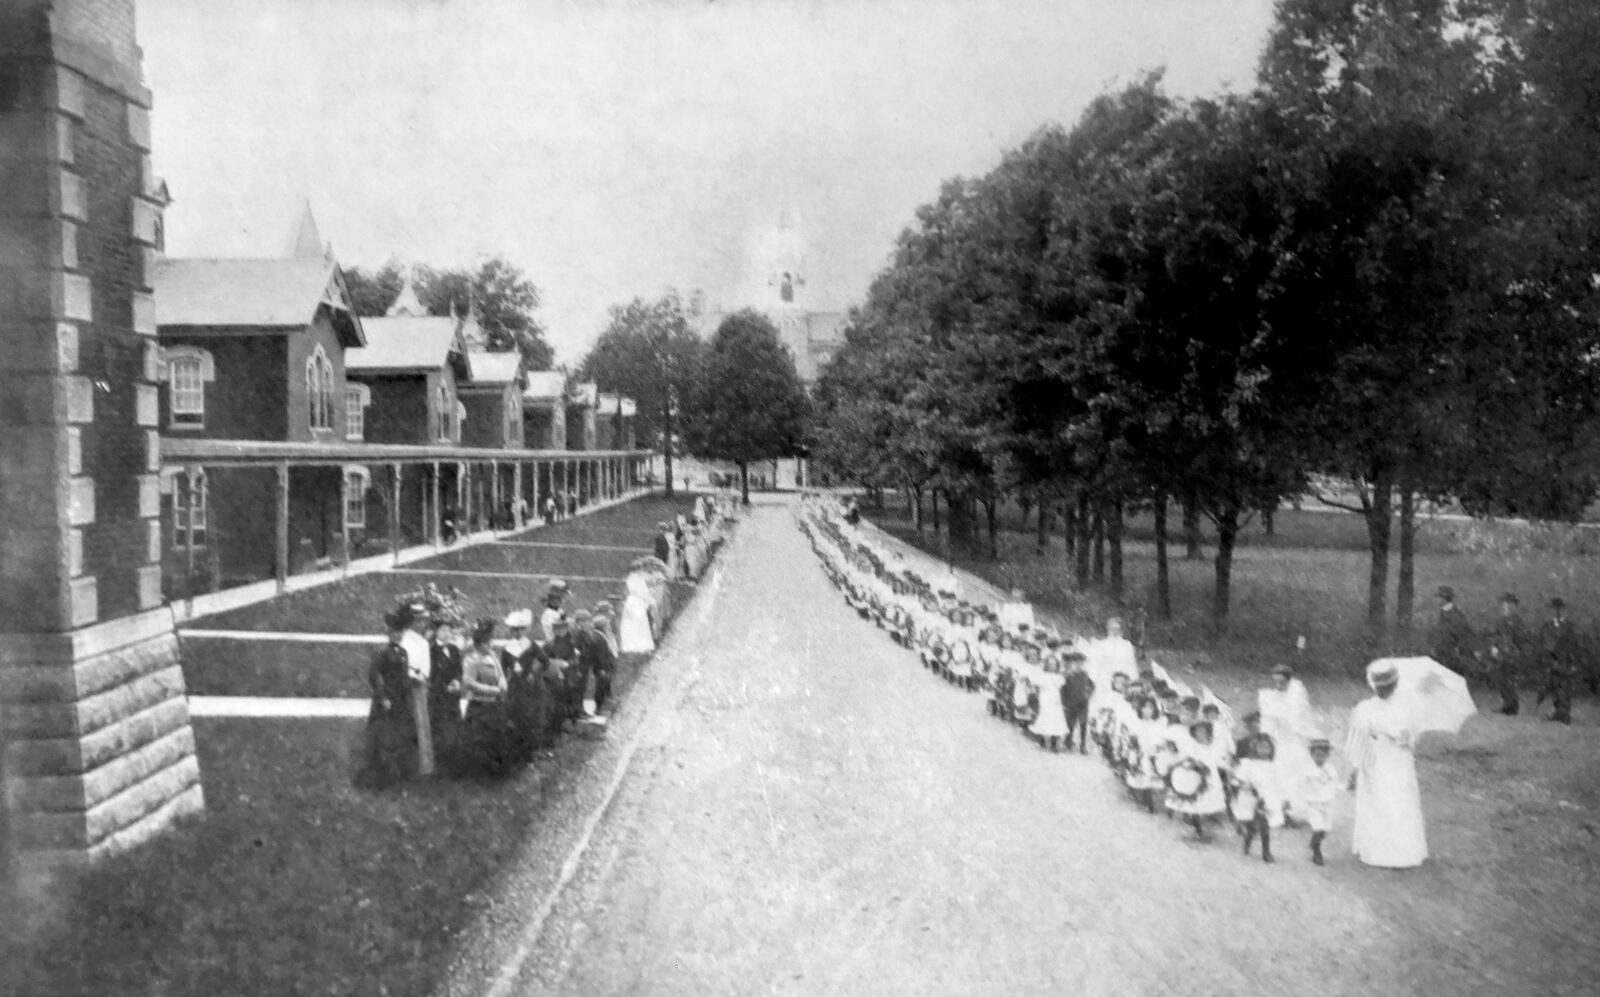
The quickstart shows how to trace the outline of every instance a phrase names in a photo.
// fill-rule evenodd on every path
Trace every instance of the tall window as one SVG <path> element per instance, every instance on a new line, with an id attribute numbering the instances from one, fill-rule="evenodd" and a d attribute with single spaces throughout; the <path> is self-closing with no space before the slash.
<path id="1" fill-rule="evenodd" d="M 332 428 L 335 404 L 333 366 L 320 343 L 306 363 L 305 376 L 310 428 L 314 430 L 327 430 Z"/>
<path id="2" fill-rule="evenodd" d="M 205 404 L 204 381 L 201 358 L 194 354 L 183 354 L 172 358 L 169 362 L 169 392 L 171 424 L 176 427 L 201 428 L 204 424 Z"/>
<path id="3" fill-rule="evenodd" d="M 197 472 L 192 478 L 181 473 L 175 478 L 173 488 L 173 526 L 171 531 L 174 548 L 185 549 L 192 543 L 197 547 L 206 545 L 208 532 L 207 527 L 208 485 L 204 472 Z"/>
<path id="4" fill-rule="evenodd" d="M 352 470 L 346 472 L 346 526 L 351 529 L 366 529 L 366 504 L 365 498 L 367 478 L 360 472 Z"/>
<path id="5" fill-rule="evenodd" d="M 455 407 L 452 402 L 447 388 L 442 384 L 437 388 L 438 433 L 437 437 L 440 442 L 449 442 L 452 438 L 451 426 Z"/>
<path id="6" fill-rule="evenodd" d="M 364 410 L 370 399 L 369 389 L 364 386 L 347 385 L 345 392 L 345 414 L 346 436 L 348 440 L 364 440 Z"/>

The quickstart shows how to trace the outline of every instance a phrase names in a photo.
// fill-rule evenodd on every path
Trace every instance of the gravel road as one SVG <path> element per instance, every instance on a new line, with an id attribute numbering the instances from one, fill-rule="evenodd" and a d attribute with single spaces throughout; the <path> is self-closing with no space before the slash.
<path id="1" fill-rule="evenodd" d="M 684 653 L 660 661 L 671 682 L 644 725 L 631 770 L 511 992 L 579 994 L 952 994 L 999 993 L 1112 994 L 1405 993 L 1404 944 L 1347 884 L 1338 866 L 1352 862 L 1336 835 L 1326 869 L 1308 863 L 1303 833 L 1286 836 L 1274 866 L 1242 857 L 1231 833 L 1197 845 L 1178 823 L 1135 810 L 1096 758 L 1049 754 L 986 715 L 981 700 L 937 681 L 907 652 L 853 614 L 827 582 L 786 506 L 755 508 L 724 557 L 720 584 Z"/>

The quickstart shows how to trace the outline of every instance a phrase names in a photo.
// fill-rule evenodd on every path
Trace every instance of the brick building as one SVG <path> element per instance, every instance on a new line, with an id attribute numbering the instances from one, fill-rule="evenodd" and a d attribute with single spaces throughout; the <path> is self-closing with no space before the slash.
<path id="1" fill-rule="evenodd" d="M 524 439 L 526 446 L 535 450 L 567 450 L 566 375 L 560 371 L 530 371 L 525 374 L 525 385 L 523 391 Z"/>
<path id="2" fill-rule="evenodd" d="M 132 0 L 10 0 L 0 5 L 0 340 L 0 374 L 6 386 L 0 411 L 0 510 L 6 525 L 0 541 L 0 768 L 5 790 L 0 842 L 31 873 L 86 861 L 133 845 L 204 805 L 171 612 L 161 604 L 159 381 L 162 375 L 152 286 L 164 198 L 149 164 L 151 92 L 143 84 Z"/>
<path id="3" fill-rule="evenodd" d="M 367 342 L 336 260 L 323 245 L 309 207 L 293 230 L 285 256 L 253 259 L 157 259 L 155 285 L 161 356 L 160 428 L 167 438 L 270 441 L 325 446 L 361 438 L 367 388 L 346 380 L 346 351 L 358 351 Z M 163 515 L 169 526 L 164 552 L 167 596 L 185 596 L 272 575 L 274 554 L 274 480 L 271 468 L 216 468 L 169 465 L 162 473 Z M 343 553 L 342 482 L 339 468 L 297 467 L 291 471 L 291 540 L 297 569 Z"/>

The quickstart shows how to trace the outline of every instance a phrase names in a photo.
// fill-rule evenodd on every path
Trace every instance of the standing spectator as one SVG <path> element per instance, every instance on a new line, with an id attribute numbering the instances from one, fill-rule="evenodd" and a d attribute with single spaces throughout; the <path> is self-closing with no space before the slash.
<path id="1" fill-rule="evenodd" d="M 562 579 L 552 579 L 547 587 L 544 606 L 540 618 L 540 626 L 543 642 L 547 644 L 556 638 L 555 623 L 565 618 L 564 604 L 568 593 L 568 585 Z"/>
<path id="2" fill-rule="evenodd" d="M 466 770 L 488 774 L 502 774 L 510 767 L 512 755 L 509 744 L 511 731 L 507 711 L 509 684 L 501 663 L 501 656 L 490 645 L 496 625 L 492 619 L 480 620 L 472 633 L 472 643 L 462 660 L 462 681 L 467 707 L 460 754 L 461 767 Z"/>
<path id="3" fill-rule="evenodd" d="M 506 678 L 505 721 L 508 731 L 505 749 L 507 764 L 529 762 L 538 748 L 549 746 L 543 741 L 549 725 L 550 698 L 545 691 L 545 676 L 549 663 L 541 647 L 527 637 L 532 623 L 532 612 L 526 608 L 511 613 L 504 620 L 511 634 L 501 648 L 500 665 Z"/>
<path id="4" fill-rule="evenodd" d="M 592 674 L 594 681 L 593 703 L 595 715 L 601 713 L 609 697 L 615 666 L 615 655 L 604 635 L 596 627 L 595 619 L 586 611 L 579 611 L 574 617 L 578 632 L 575 638 L 586 677 Z M 583 694 L 579 691 L 580 701 Z"/>
<path id="5" fill-rule="evenodd" d="M 404 639 L 410 625 L 409 611 L 397 610 L 384 617 L 388 643 L 374 654 L 369 665 L 368 679 L 372 697 L 366 729 L 366 762 L 363 781 L 380 789 L 403 780 L 412 774 L 416 757 L 416 728 L 411 700 L 412 684 Z"/>
<path id="6" fill-rule="evenodd" d="M 557 504 L 553 496 L 547 495 L 542 503 L 543 509 L 543 517 L 546 525 L 550 525 L 556 522 L 558 515 Z"/>
<path id="7" fill-rule="evenodd" d="M 415 604 L 409 607 L 410 625 L 402 637 L 401 646 L 406 652 L 408 674 L 412 684 L 410 703 L 416 731 L 417 765 L 416 771 L 419 776 L 428 777 L 434 773 L 435 756 L 430 723 L 429 695 L 432 655 L 432 645 L 425 633 L 431 622 L 423 606 Z"/>
<path id="8" fill-rule="evenodd" d="M 1431 639 L 1432 657 L 1446 667 L 1470 679 L 1479 678 L 1473 656 L 1473 631 L 1464 613 L 1455 603 L 1455 594 L 1451 586 L 1440 586 L 1436 593 L 1441 602 L 1438 619 L 1433 630 Z"/>
<path id="9" fill-rule="evenodd" d="M 1576 629 L 1566 617 L 1564 599 L 1557 597 L 1550 600 L 1551 619 L 1544 625 L 1541 642 L 1545 668 L 1545 684 L 1539 702 L 1548 694 L 1554 701 L 1554 712 L 1550 720 L 1571 725 L 1571 703 L 1580 660 L 1580 648 Z"/>
<path id="10" fill-rule="evenodd" d="M 1488 649 L 1489 660 L 1487 666 L 1490 678 L 1501 699 L 1500 713 L 1511 716 L 1519 713 L 1519 685 L 1527 673 L 1529 636 L 1526 625 L 1521 616 L 1518 595 L 1508 591 L 1500 599 L 1501 614 L 1490 633 Z"/>
<path id="11" fill-rule="evenodd" d="M 588 676 L 584 668 L 582 652 L 571 630 L 571 623 L 564 617 L 553 622 L 554 636 L 545 649 L 552 666 L 551 673 L 558 699 L 555 708 L 551 712 L 550 723 L 553 732 L 568 720 L 577 721 L 583 717 L 582 701 Z"/>
<path id="12" fill-rule="evenodd" d="M 429 725 L 437 756 L 448 768 L 458 753 L 462 721 L 461 696 L 463 670 L 462 653 L 455 640 L 454 626 L 447 622 L 441 622 L 434 630 L 430 648 L 430 669 L 428 681 L 428 707 Z"/>

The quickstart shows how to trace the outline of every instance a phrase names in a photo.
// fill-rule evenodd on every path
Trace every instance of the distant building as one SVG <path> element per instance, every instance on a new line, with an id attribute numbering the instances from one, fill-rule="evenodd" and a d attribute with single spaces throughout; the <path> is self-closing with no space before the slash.
<path id="1" fill-rule="evenodd" d="M 794 358 L 798 374 L 807 385 L 814 384 L 822 369 L 843 344 L 847 312 L 821 307 L 809 283 L 806 239 L 799 212 L 793 208 L 781 212 L 776 226 L 757 234 L 747 249 L 746 274 L 736 290 L 724 300 L 707 306 L 704 294 L 690 295 L 691 319 L 702 336 L 709 340 L 723 320 L 731 314 L 747 308 L 765 315 L 776 326 L 781 340 Z"/>
<path id="2" fill-rule="evenodd" d="M 464 320 L 458 316 L 431 316 L 411 304 L 416 299 L 408 278 L 396 301 L 385 317 L 363 319 L 368 344 L 348 351 L 344 360 L 350 378 L 368 389 L 362 438 L 367 442 L 405 444 L 457 444 L 462 442 L 462 423 L 467 411 L 460 401 L 458 385 L 468 382 L 472 372 L 464 339 Z"/>
<path id="3" fill-rule="evenodd" d="M 567 450 L 566 375 L 561 371 L 528 371 L 525 376 L 523 395 L 524 442 L 528 448 L 538 450 Z"/>

